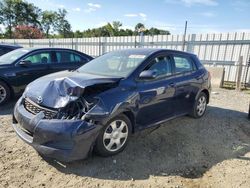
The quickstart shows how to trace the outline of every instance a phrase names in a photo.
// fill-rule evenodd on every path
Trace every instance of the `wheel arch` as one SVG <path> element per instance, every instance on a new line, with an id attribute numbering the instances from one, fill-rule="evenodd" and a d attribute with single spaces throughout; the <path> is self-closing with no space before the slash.
<path id="1" fill-rule="evenodd" d="M 206 94 L 207 98 L 207 103 L 211 102 L 210 101 L 210 91 L 209 93 L 208 89 L 202 89 L 201 91 L 200 89 L 200 93 L 199 91 L 196 97 L 196 100 L 200 94 L 201 92 L 202 94 L 202 92 Z"/>
<path id="2" fill-rule="evenodd" d="M 10 84 L 4 79 L 0 77 L 0 81 L 6 84 L 10 90 L 11 94 L 10 92 L 12 98 L 14 94 L 14 91 Z"/>
<path id="3" fill-rule="evenodd" d="M 123 114 L 128 117 L 131 123 L 132 127 L 132 133 L 136 132 L 135 131 L 135 127 L 136 123 L 135 118 L 136 120 L 135 115 L 131 110 L 127 110 L 122 113 Z"/>

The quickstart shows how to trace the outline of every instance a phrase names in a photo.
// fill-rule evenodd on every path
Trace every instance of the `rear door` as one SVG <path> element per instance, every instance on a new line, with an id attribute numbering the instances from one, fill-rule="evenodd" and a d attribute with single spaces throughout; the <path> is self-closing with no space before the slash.
<path id="1" fill-rule="evenodd" d="M 179 54 L 173 54 L 174 65 L 174 69 L 176 88 L 175 102 L 176 106 L 176 115 L 184 114 L 185 113 L 189 112 L 192 108 L 195 98 L 196 94 L 198 91 L 202 82 L 200 79 L 202 79 L 197 73 L 197 68 L 195 64 L 191 58 L 187 55 Z"/>
<path id="2" fill-rule="evenodd" d="M 53 52 L 53 56 L 55 57 L 55 62 L 53 62 L 50 66 L 51 71 L 56 72 L 66 70 L 75 70 L 89 61 L 87 58 L 73 51 L 67 50 L 57 50 Z"/>

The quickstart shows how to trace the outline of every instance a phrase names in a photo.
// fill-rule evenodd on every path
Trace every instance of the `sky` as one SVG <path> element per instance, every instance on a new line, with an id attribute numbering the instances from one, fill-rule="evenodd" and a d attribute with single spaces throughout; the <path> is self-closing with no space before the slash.
<path id="1" fill-rule="evenodd" d="M 146 28 L 155 27 L 162 29 L 168 30 L 173 34 L 179 34 L 183 33 L 185 21 L 188 21 L 188 33 L 206 33 L 229 32 L 250 32 L 250 0 L 102 0 L 104 1 L 98 0 L 25 0 L 39 7 L 43 10 L 56 10 L 60 8 L 65 8 L 68 12 L 67 18 L 70 22 L 73 30 L 85 30 L 89 28 L 93 28 L 103 26 L 108 22 L 119 21 L 123 23 L 123 28 L 133 29 L 136 24 L 140 22 L 144 24 Z"/>

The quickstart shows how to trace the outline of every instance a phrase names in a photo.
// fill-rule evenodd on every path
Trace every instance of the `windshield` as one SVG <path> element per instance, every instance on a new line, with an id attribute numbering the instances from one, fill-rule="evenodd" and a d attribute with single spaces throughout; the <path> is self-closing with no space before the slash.
<path id="1" fill-rule="evenodd" d="M 0 64 L 11 64 L 16 60 L 28 52 L 30 51 L 26 49 L 18 49 L 16 50 L 15 50 L 1 56 L 0 59 Z"/>
<path id="2" fill-rule="evenodd" d="M 146 57 L 145 53 L 140 52 L 126 51 L 118 51 L 114 52 L 111 52 L 97 58 L 89 62 L 78 69 L 79 72 L 92 74 L 116 77 L 126 77 L 136 69 Z"/>

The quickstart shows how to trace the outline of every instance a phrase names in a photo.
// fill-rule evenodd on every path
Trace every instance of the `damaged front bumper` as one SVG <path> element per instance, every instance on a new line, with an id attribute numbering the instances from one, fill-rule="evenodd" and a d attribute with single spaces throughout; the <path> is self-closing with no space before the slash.
<path id="1" fill-rule="evenodd" d="M 43 119 L 44 116 L 42 111 L 36 115 L 31 114 L 25 109 L 21 98 L 17 103 L 14 109 L 13 122 L 13 127 L 18 136 L 27 143 L 34 147 L 39 153 L 47 157 L 54 158 L 60 161 L 64 161 L 66 162 L 86 158 L 92 149 L 97 136 L 102 126 L 81 120 L 71 120 L 49 119 Z"/>

